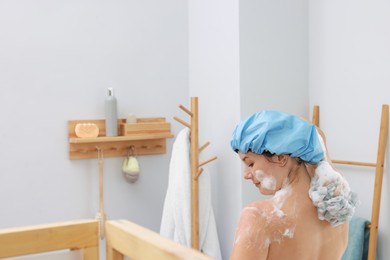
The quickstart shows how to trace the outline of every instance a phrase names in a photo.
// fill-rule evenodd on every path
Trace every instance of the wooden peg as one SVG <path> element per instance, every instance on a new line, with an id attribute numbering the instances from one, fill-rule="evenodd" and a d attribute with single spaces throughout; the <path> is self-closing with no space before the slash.
<path id="1" fill-rule="evenodd" d="M 198 167 L 200 167 L 208 163 L 217 159 L 217 156 L 215 156 L 199 164 Z"/>
<path id="2" fill-rule="evenodd" d="M 187 123 L 181 119 L 177 117 L 174 117 L 174 119 L 185 126 L 189 128 L 191 128 L 190 124 Z"/>
<path id="3" fill-rule="evenodd" d="M 199 148 L 199 152 L 203 151 L 210 143 L 211 142 L 206 142 L 203 146 Z"/>
<path id="4" fill-rule="evenodd" d="M 362 166 L 367 166 L 376 167 L 376 163 L 362 162 L 354 161 L 338 160 L 333 160 L 332 158 L 332 163 L 339 164 L 353 165 Z"/>
<path id="5" fill-rule="evenodd" d="M 197 181 L 201 174 L 202 174 L 203 170 L 203 168 L 200 168 L 197 173 L 195 177 L 193 178 Z"/>
<path id="6" fill-rule="evenodd" d="M 185 112 L 192 117 L 193 115 L 193 113 L 182 105 L 179 105 L 179 109 L 180 108 Z"/>

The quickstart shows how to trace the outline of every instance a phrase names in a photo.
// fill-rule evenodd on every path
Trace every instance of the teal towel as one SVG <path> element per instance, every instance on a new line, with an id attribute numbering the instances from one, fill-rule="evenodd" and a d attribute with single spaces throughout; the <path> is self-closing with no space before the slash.
<path id="1" fill-rule="evenodd" d="M 348 245 L 342 257 L 342 260 L 366 260 L 368 256 L 369 229 L 365 227 L 371 222 L 363 218 L 357 217 L 353 217 L 350 222 L 349 225 Z"/>

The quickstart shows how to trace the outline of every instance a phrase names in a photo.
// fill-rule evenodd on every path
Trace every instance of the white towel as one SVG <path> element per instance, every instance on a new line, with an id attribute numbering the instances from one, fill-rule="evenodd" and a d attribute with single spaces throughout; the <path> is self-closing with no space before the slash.
<path id="1" fill-rule="evenodd" d="M 174 143 L 170 162 L 168 187 L 165 199 L 160 230 L 161 235 L 185 246 L 191 247 L 191 202 L 190 198 L 191 194 L 190 179 L 191 175 L 190 156 L 190 145 L 189 140 L 190 130 L 187 127 L 179 132 Z M 210 175 L 203 172 L 199 179 L 199 228 L 200 250 L 205 254 L 215 259 L 222 260 L 220 249 L 216 225 L 211 202 Z"/>

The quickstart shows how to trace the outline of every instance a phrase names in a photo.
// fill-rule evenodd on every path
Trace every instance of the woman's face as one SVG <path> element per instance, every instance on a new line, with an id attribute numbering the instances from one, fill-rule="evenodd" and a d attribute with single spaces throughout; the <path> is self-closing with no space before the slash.
<path id="1" fill-rule="evenodd" d="M 273 157 L 268 157 L 251 152 L 246 153 L 238 152 L 240 158 L 244 164 L 244 179 L 251 180 L 253 184 L 257 187 L 262 194 L 267 195 L 273 195 L 277 191 L 281 189 L 288 175 L 288 171 L 285 163 L 282 162 L 281 159 L 287 160 L 285 156 L 281 157 L 277 155 L 271 156 Z"/>

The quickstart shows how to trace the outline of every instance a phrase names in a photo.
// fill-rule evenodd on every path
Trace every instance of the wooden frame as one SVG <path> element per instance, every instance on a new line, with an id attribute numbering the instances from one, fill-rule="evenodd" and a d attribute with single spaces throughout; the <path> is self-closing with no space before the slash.
<path id="1" fill-rule="evenodd" d="M 175 120 L 187 127 L 190 128 L 190 142 L 191 164 L 191 245 L 193 249 L 199 250 L 199 186 L 198 179 L 201 174 L 203 170 L 201 167 L 210 162 L 217 159 L 216 155 L 209 159 L 199 163 L 199 156 L 200 152 L 204 150 L 210 143 L 208 142 L 199 148 L 199 128 L 198 101 L 198 97 L 191 97 L 191 110 L 189 110 L 183 106 L 179 105 L 180 108 L 190 116 L 191 122 L 190 124 L 181 119 L 177 117 L 174 117 Z"/>
<path id="2" fill-rule="evenodd" d="M 126 119 L 118 119 L 118 133 L 123 135 L 112 137 L 105 137 L 105 120 L 72 120 L 68 121 L 69 155 L 70 160 L 97 158 L 97 146 L 104 152 L 104 157 L 122 157 L 128 154 L 129 147 L 133 147 L 136 151 L 137 155 L 143 155 L 162 154 L 166 153 L 166 138 L 172 138 L 173 136 L 170 132 L 170 123 L 165 121 L 165 118 L 138 118 L 136 123 L 134 124 L 133 131 L 131 131 L 125 126 Z M 79 123 L 93 123 L 97 125 L 99 129 L 99 136 L 95 138 L 77 138 L 75 131 L 75 126 Z"/>
<path id="3" fill-rule="evenodd" d="M 74 221 L 18 228 L 0 230 L 0 258 L 11 257 L 50 252 L 66 249 L 73 250 L 83 250 L 83 260 L 99 260 L 99 222 L 95 220 L 81 220 L 79 221 Z M 186 259 L 203 260 L 211 260 L 213 259 L 194 249 L 181 245 L 161 236 L 157 233 L 128 221 L 124 220 L 111 221 L 106 221 L 106 250 L 107 260 L 123 260 L 124 256 L 134 259 L 185 260 Z"/>
<path id="4" fill-rule="evenodd" d="M 99 253 L 98 222 L 95 220 L 83 220 L 81 221 L 75 221 L 52 224 L 32 226 L 23 228 L 5 229 L 0 231 L 0 258 L 42 253 L 66 249 L 75 250 L 83 250 L 83 260 L 94 260 L 99 259 Z"/>
<path id="5" fill-rule="evenodd" d="M 380 207 L 382 184 L 385 156 L 387 142 L 389 122 L 389 106 L 385 103 L 382 107 L 380 127 L 378 147 L 377 156 L 377 161 L 374 163 L 367 162 L 363 162 L 340 160 L 332 160 L 333 163 L 360 166 L 366 166 L 375 167 L 375 178 L 374 191 L 371 221 L 370 225 L 366 228 L 370 228 L 370 233 L 368 255 L 368 260 L 376 260 L 376 250 L 377 246 L 378 230 Z M 319 122 L 320 111 L 319 106 L 314 106 L 313 111 L 313 117 L 312 122 L 319 128 Z"/>
<path id="6" fill-rule="evenodd" d="M 106 224 L 107 246 L 106 250 L 107 260 L 123 260 L 124 255 L 133 259 L 144 259 L 175 260 L 185 259 L 202 260 L 211 260 L 213 259 L 191 248 L 181 245 L 163 237 L 156 233 L 148 229 L 125 220 L 120 220 L 116 221 L 107 221 Z"/>

